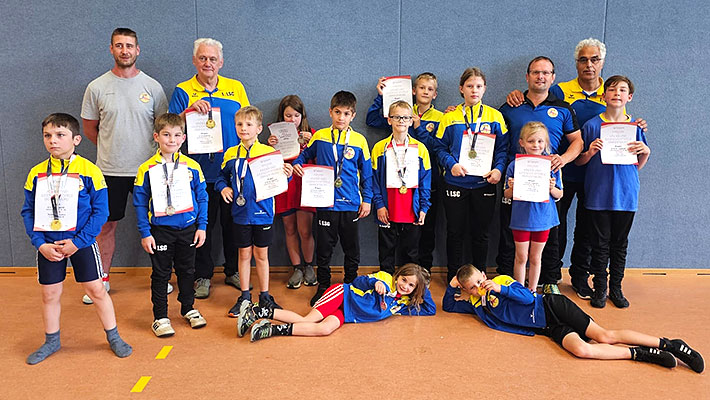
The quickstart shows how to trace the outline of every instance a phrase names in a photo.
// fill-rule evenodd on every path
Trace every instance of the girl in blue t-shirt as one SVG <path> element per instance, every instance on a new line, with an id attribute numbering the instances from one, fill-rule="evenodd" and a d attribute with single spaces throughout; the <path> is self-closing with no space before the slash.
<path id="1" fill-rule="evenodd" d="M 515 244 L 514 278 L 523 285 L 525 281 L 525 271 L 526 265 L 529 261 L 528 289 L 535 293 L 540 274 L 542 253 L 548 237 L 550 228 L 560 225 L 555 202 L 563 196 L 561 172 L 551 172 L 549 183 L 549 202 L 533 202 L 513 199 L 510 227 L 512 231 Z M 524 125 L 520 132 L 519 144 L 522 154 L 533 155 L 549 155 L 549 135 L 546 127 L 542 122 L 532 121 Z M 515 167 L 515 160 L 509 164 L 506 172 L 507 178 L 504 193 L 505 198 L 513 198 L 513 191 Z"/>

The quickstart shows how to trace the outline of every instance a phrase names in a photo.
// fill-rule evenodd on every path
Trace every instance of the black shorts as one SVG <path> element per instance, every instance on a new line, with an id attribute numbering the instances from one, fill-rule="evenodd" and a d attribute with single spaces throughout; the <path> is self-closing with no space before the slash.
<path id="1" fill-rule="evenodd" d="M 565 336 L 571 333 L 577 333 L 586 343 L 590 340 L 585 334 L 587 328 L 592 318 L 582 310 L 579 306 L 564 295 L 546 294 L 543 298 L 546 320 L 546 327 L 537 330 L 537 333 L 547 336 L 560 345 Z"/>
<path id="2" fill-rule="evenodd" d="M 92 245 L 78 250 L 70 258 L 73 269 L 75 281 L 80 283 L 93 281 L 99 279 L 103 274 L 99 249 L 96 241 Z M 67 260 L 66 258 L 60 261 L 49 261 L 38 251 L 37 256 L 38 279 L 40 284 L 47 285 L 63 282 L 66 276 Z"/>
<path id="3" fill-rule="evenodd" d="M 247 248 L 253 245 L 257 247 L 267 247 L 271 245 L 273 237 L 273 232 L 272 225 L 248 225 L 234 224 L 234 236 L 236 244 L 238 248 Z"/>
<path id="4" fill-rule="evenodd" d="M 104 176 L 108 192 L 109 214 L 108 221 L 118 221 L 124 218 L 128 194 L 133 192 L 135 177 L 111 176 Z"/>

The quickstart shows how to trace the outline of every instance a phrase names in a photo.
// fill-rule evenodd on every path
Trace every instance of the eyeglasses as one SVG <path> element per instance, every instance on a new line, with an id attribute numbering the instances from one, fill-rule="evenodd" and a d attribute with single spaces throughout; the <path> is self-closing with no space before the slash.
<path id="1" fill-rule="evenodd" d="M 200 61 L 199 62 L 203 63 L 207 61 L 209 61 L 213 64 L 215 64 L 220 60 L 216 57 L 212 57 L 200 56 L 196 58 Z"/>
<path id="2" fill-rule="evenodd" d="M 603 60 L 602 58 L 595 56 L 590 58 L 585 57 L 581 57 L 576 60 L 578 64 L 586 64 L 591 61 L 591 62 L 593 65 L 597 65 L 599 62 Z"/>
<path id="3" fill-rule="evenodd" d="M 407 122 L 411 121 L 413 117 L 411 116 L 390 116 L 389 118 L 395 121 L 403 122 Z"/>
<path id="4" fill-rule="evenodd" d="M 555 71 L 545 71 L 533 70 L 528 73 L 531 75 L 537 75 L 550 76 L 555 73 L 553 72 Z"/>

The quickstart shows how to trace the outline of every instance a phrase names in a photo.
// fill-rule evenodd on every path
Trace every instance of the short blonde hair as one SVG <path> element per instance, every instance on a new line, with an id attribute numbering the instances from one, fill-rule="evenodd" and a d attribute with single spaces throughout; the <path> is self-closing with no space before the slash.
<path id="1" fill-rule="evenodd" d="M 407 109 L 411 114 L 412 110 L 412 106 L 410 104 L 403 100 L 399 100 L 391 104 L 389 108 L 389 112 L 388 115 L 391 115 L 396 108 L 398 108 Z"/>
<path id="2" fill-rule="evenodd" d="M 257 107 L 253 106 L 245 106 L 247 107 L 240 108 L 235 115 L 235 122 L 239 118 L 252 118 L 256 120 L 261 125 L 263 118 L 263 114 Z"/>

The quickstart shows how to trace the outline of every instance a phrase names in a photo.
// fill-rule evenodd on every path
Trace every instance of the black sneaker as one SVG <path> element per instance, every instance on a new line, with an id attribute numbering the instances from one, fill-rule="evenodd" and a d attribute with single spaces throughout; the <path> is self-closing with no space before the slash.
<path id="1" fill-rule="evenodd" d="M 636 361 L 652 363 L 668 368 L 673 368 L 677 366 L 677 362 L 673 354 L 667 351 L 656 349 L 658 348 L 651 348 L 643 346 L 633 347 L 633 354 L 632 359 Z"/>
<path id="2" fill-rule="evenodd" d="M 262 308 L 283 309 L 283 307 L 282 307 L 276 303 L 273 296 L 271 295 L 266 296 L 268 297 L 260 297 L 258 305 Z"/>
<path id="3" fill-rule="evenodd" d="M 327 289 L 320 285 L 319 286 L 314 296 L 311 298 L 310 303 L 311 307 L 313 307 L 318 300 L 322 297 L 326 290 Z"/>
<path id="4" fill-rule="evenodd" d="M 269 320 L 263 320 L 252 326 L 251 333 L 250 341 L 253 342 L 273 336 L 271 327 L 272 325 Z"/>
<path id="5" fill-rule="evenodd" d="M 628 301 L 624 296 L 621 288 L 610 288 L 608 299 L 618 308 L 626 308 L 630 305 Z"/>
<path id="6" fill-rule="evenodd" d="M 589 284 L 587 279 L 583 279 L 571 278 L 571 284 L 573 289 L 579 298 L 586 300 L 591 300 L 594 293 Z"/>
<path id="7" fill-rule="evenodd" d="M 663 344 L 664 350 L 668 351 L 690 367 L 694 372 L 701 373 L 704 369 L 704 360 L 700 353 L 691 348 L 681 339 L 675 339 L 671 340 L 667 338 L 662 338 L 661 341 Z"/>
<path id="8" fill-rule="evenodd" d="M 244 302 L 249 302 L 249 300 L 244 298 L 240 297 L 235 304 L 228 312 L 228 316 L 232 318 L 238 318 L 240 312 L 241 304 Z"/>
<path id="9" fill-rule="evenodd" d="M 603 308 L 606 306 L 607 296 L 606 289 L 601 289 L 597 290 L 594 290 L 593 295 L 590 302 L 591 306 L 597 308 Z"/>

